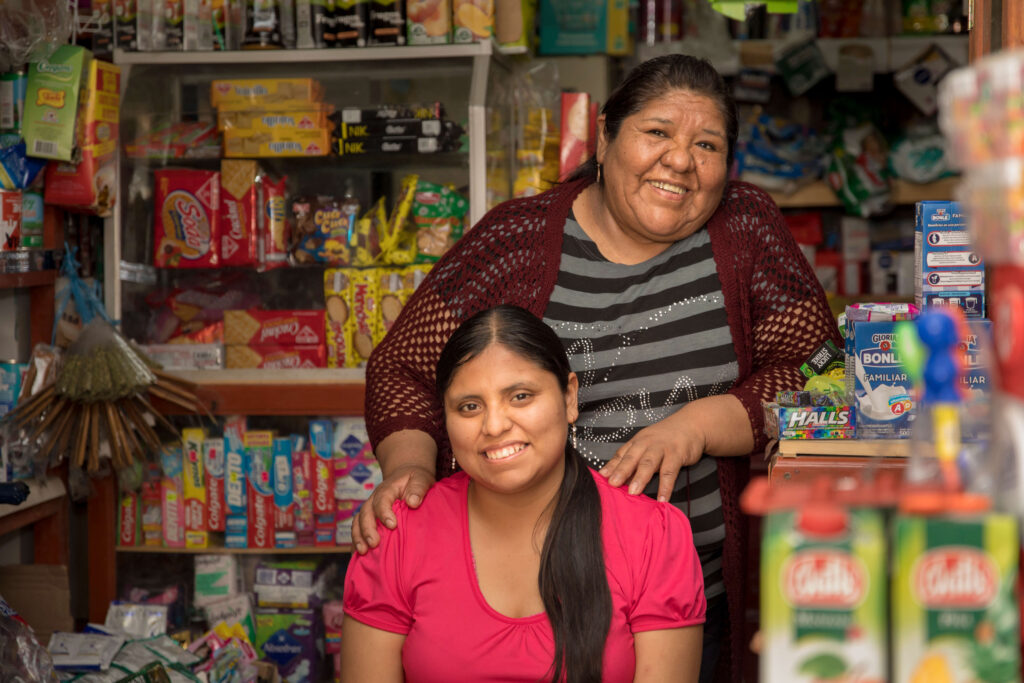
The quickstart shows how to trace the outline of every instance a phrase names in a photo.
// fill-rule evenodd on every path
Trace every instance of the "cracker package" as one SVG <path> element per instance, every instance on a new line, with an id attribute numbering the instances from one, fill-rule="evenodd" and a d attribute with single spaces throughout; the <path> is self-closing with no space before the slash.
<path id="1" fill-rule="evenodd" d="M 332 110 L 330 105 L 319 103 L 299 103 L 294 108 L 282 107 L 271 110 L 233 109 L 225 107 L 220 108 L 217 114 L 218 130 L 235 129 L 247 129 L 258 132 L 263 132 L 281 129 L 294 130 L 328 129 L 332 125 L 328 118 Z"/>
<path id="2" fill-rule="evenodd" d="M 261 202 L 259 184 L 262 172 L 257 162 L 249 160 L 221 160 L 220 175 L 221 190 L 220 197 L 219 227 L 221 240 L 221 260 L 223 266 L 254 266 L 257 261 L 258 227 Z"/>
<path id="3" fill-rule="evenodd" d="M 439 185 L 419 180 L 412 205 L 411 218 L 412 228 L 416 235 L 417 254 L 416 258 L 417 262 L 436 262 L 462 236 L 465 217 L 468 210 L 468 201 L 460 195 L 450 186 Z"/>
<path id="4" fill-rule="evenodd" d="M 383 337 L 391 328 L 410 297 L 422 282 L 432 266 L 428 264 L 417 264 L 402 268 L 381 268 L 376 270 L 378 283 L 379 303 L 379 309 L 381 321 L 380 332 L 381 338 L 375 340 L 375 344 L 380 342 Z"/>
<path id="5" fill-rule="evenodd" d="M 326 156 L 331 146 L 330 133 L 326 128 L 296 129 L 275 128 L 261 130 L 229 128 L 224 131 L 223 146 L 225 157 L 289 157 Z"/>
<path id="6" fill-rule="evenodd" d="M 326 306 L 326 322 L 327 366 L 333 368 L 349 366 L 351 330 L 353 321 L 350 312 L 350 282 L 348 274 L 349 269 L 325 269 L 324 282 L 324 291 Z"/>
<path id="7" fill-rule="evenodd" d="M 162 169 L 154 172 L 154 201 L 155 213 L 154 222 L 155 238 L 154 265 L 158 267 L 177 268 L 203 268 L 220 267 L 218 225 L 220 180 L 218 172 L 189 169 Z"/>
<path id="8" fill-rule="evenodd" d="M 379 293 L 374 269 L 349 269 L 351 315 L 353 319 L 349 362 L 349 366 L 364 366 L 372 351 L 376 340 L 382 339 L 381 324 L 378 308 Z"/>
<path id="9" fill-rule="evenodd" d="M 255 108 L 267 108 L 284 103 L 299 102 L 321 102 L 323 93 L 320 83 L 314 79 L 306 78 L 266 78 L 262 79 L 234 79 L 214 80 L 211 84 L 210 102 L 213 107 L 224 105 L 235 106 L 243 104 Z"/>
<path id="10" fill-rule="evenodd" d="M 326 362 L 326 350 L 324 345 L 313 346 L 309 345 L 292 346 L 272 345 L 258 347 L 230 345 L 225 347 L 226 368 L 276 369 L 319 368 L 327 367 Z"/>
<path id="11" fill-rule="evenodd" d="M 276 180 L 266 177 L 262 184 L 262 198 L 263 208 L 260 214 L 260 219 L 263 223 L 258 233 L 257 256 L 258 267 L 263 271 L 288 265 L 289 230 L 286 215 L 286 177 Z"/>
<path id="12" fill-rule="evenodd" d="M 321 345 L 324 341 L 325 314 L 323 310 L 225 310 L 224 315 L 224 339 L 226 344 L 255 346 L 274 345 Z"/>

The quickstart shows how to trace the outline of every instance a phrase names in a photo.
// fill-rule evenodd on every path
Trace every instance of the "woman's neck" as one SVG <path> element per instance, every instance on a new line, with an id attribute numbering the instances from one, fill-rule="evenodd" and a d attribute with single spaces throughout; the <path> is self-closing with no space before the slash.
<path id="1" fill-rule="evenodd" d="M 642 242 L 625 234 L 605 205 L 601 184 L 593 183 L 582 191 L 574 201 L 572 209 L 578 223 L 589 238 L 594 242 L 602 256 L 610 262 L 625 265 L 635 265 L 651 259 L 669 248 L 670 243 Z"/>
<path id="2" fill-rule="evenodd" d="M 514 494 L 507 494 L 491 491 L 471 480 L 468 489 L 468 513 L 471 526 L 492 533 L 498 533 L 510 539 L 514 539 L 532 536 L 538 549 L 542 546 L 558 494 L 558 487 L 532 490 Z"/>

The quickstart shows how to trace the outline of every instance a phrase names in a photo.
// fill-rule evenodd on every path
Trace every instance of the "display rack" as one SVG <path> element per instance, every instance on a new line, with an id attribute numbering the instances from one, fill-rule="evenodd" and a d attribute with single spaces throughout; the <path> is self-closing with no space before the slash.
<path id="1" fill-rule="evenodd" d="M 32 528 L 34 549 L 33 562 L 44 564 L 67 564 L 69 551 L 68 544 L 68 530 L 69 518 L 67 490 L 60 476 L 52 475 L 40 480 L 29 480 L 25 482 L 29 487 L 29 495 L 20 505 L 0 504 L 0 538 L 21 529 Z"/>
<path id="2" fill-rule="evenodd" d="M 949 200 L 953 196 L 953 192 L 959 181 L 959 177 L 948 177 L 930 183 L 918 184 L 895 178 L 892 184 L 891 204 L 896 205 L 912 205 L 919 201 Z M 824 181 L 814 181 L 789 194 L 774 192 L 769 193 L 780 208 L 812 208 L 841 206 L 841 202 L 830 185 Z"/>

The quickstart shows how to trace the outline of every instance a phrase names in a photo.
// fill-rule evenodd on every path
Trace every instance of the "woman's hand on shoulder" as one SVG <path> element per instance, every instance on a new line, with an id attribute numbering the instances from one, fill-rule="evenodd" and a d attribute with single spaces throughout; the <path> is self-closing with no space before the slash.
<path id="1" fill-rule="evenodd" d="M 657 499 L 668 502 L 680 470 L 697 462 L 705 451 L 705 435 L 701 428 L 681 415 L 685 411 L 681 410 L 667 418 L 640 430 L 633 438 L 618 449 L 615 455 L 599 472 L 609 480 L 611 486 L 620 486 L 629 481 L 629 494 L 638 494 L 642 492 L 656 473 L 660 475 Z"/>
<path id="2" fill-rule="evenodd" d="M 434 470 L 416 465 L 406 465 L 398 467 L 381 482 L 367 501 L 363 504 L 353 520 L 352 529 L 353 545 L 358 553 L 363 554 L 380 543 L 380 537 L 377 530 L 377 519 L 390 529 L 396 528 L 397 523 L 393 509 L 394 501 L 403 499 L 410 508 L 418 507 L 429 489 L 435 482 Z"/>

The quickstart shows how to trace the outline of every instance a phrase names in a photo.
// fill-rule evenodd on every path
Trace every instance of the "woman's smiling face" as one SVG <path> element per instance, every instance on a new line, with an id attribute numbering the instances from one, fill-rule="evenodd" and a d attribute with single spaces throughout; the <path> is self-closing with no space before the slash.
<path id="1" fill-rule="evenodd" d="M 563 392 L 555 375 L 499 344 L 493 343 L 457 369 L 444 396 L 444 406 L 447 430 L 454 455 L 459 465 L 478 484 L 494 492 L 509 493 L 550 489 L 552 496 L 562 478 L 568 425 L 577 418 L 577 378 L 571 373 L 567 391 Z"/>
<path id="2" fill-rule="evenodd" d="M 691 235 L 704 225 L 719 205 L 726 184 L 728 148 L 725 123 L 719 108 L 711 98 L 685 90 L 674 90 L 650 101 L 640 110 L 624 119 L 614 140 L 607 140 L 603 117 L 597 122 L 601 133 L 598 141 L 597 160 L 602 166 L 603 185 L 602 196 L 605 210 L 624 237 L 643 244 L 673 242 Z"/>

